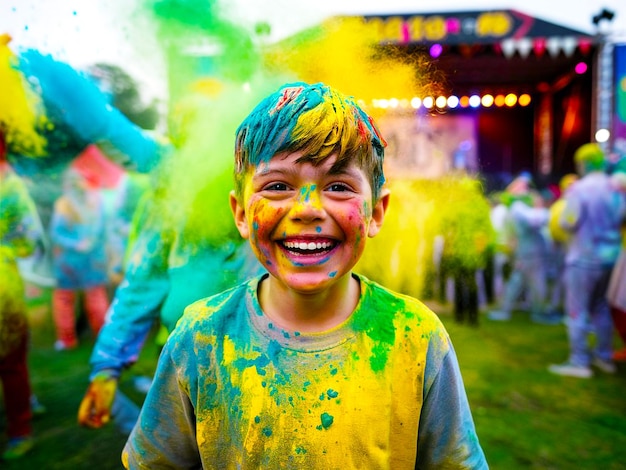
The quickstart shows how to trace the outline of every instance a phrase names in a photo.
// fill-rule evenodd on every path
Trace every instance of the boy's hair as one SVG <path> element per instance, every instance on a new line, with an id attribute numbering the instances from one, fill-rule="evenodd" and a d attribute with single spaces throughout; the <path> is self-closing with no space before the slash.
<path id="1" fill-rule="evenodd" d="M 338 156 L 331 171 L 339 170 L 354 161 L 367 174 L 372 189 L 373 201 L 377 200 L 384 182 L 383 163 L 385 142 L 372 119 L 354 100 L 321 83 L 311 84 L 297 82 L 285 85 L 261 101 L 237 129 L 235 151 L 235 190 L 238 198 L 243 195 L 245 176 L 248 170 L 270 160 L 276 153 L 302 151 L 303 155 L 297 162 L 308 162 L 316 166 L 321 164 L 334 153 Z"/>

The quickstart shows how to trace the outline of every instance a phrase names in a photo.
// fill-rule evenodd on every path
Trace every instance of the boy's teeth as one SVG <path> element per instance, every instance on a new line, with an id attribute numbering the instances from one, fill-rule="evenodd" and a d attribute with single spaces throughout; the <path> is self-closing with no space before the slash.
<path id="1" fill-rule="evenodd" d="M 308 250 L 325 249 L 329 248 L 333 245 L 331 243 L 325 242 L 285 242 L 284 244 L 287 248 L 292 249 Z"/>

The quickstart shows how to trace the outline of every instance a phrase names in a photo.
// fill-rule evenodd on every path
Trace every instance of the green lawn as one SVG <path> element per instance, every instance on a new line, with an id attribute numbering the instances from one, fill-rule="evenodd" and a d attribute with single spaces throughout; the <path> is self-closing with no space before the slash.
<path id="1" fill-rule="evenodd" d="M 623 469 L 626 461 L 626 365 L 620 365 L 618 372 L 614 377 L 599 373 L 591 380 L 558 377 L 547 372 L 547 364 L 563 361 L 567 355 L 567 343 L 564 326 L 544 326 L 531 323 L 526 314 L 516 313 L 511 322 L 497 323 L 482 319 L 478 328 L 455 324 L 444 308 L 435 307 L 449 330 L 457 352 L 480 439 L 491 467 L 495 469 Z M 83 335 L 80 347 L 73 351 L 55 352 L 52 347 L 54 340 L 46 292 L 31 300 L 32 345 L 30 355 L 31 373 L 34 390 L 48 411 L 34 421 L 37 444 L 29 455 L 14 463 L 0 463 L 2 469 L 53 469 L 88 470 L 121 468 L 119 457 L 125 438 L 111 425 L 97 431 L 82 428 L 76 425 L 76 411 L 87 385 L 88 360 L 93 342 L 88 332 Z M 141 395 L 134 391 L 131 381 L 135 375 L 149 375 L 155 365 L 157 349 L 149 340 L 136 366 L 125 374 L 121 387 L 129 395 L 140 401 Z M 4 430 L 4 413 L 0 413 L 0 424 Z M 0 445 L 4 445 L 4 437 L 0 437 Z"/>
<path id="2" fill-rule="evenodd" d="M 527 313 L 515 313 L 511 322 L 493 322 L 483 319 L 478 329 L 455 324 L 450 317 L 442 316 L 456 348 L 480 439 L 491 467 L 495 469 L 620 469 L 625 468 L 626 456 L 626 365 L 619 364 L 618 374 L 611 376 L 599 372 L 590 380 L 555 376 L 547 371 L 547 364 L 565 361 L 568 351 L 566 334 L 564 325 L 550 326 L 530 323 Z"/>

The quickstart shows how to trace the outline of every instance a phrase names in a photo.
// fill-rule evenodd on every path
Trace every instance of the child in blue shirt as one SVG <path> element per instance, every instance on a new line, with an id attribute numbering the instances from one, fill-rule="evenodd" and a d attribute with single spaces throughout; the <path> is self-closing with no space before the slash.
<path id="1" fill-rule="evenodd" d="M 261 102 L 237 129 L 235 187 L 230 203 L 240 234 L 249 241 L 253 251 L 268 272 L 223 293 L 193 303 L 185 311 L 162 351 L 153 384 L 121 457 L 126 468 L 394 468 L 488 468 L 475 431 L 455 353 L 446 332 L 436 315 L 416 299 L 392 292 L 351 271 L 365 248 L 366 238 L 376 236 L 382 226 L 389 199 L 383 175 L 384 142 L 370 117 L 351 99 L 324 84 L 287 84 Z"/>

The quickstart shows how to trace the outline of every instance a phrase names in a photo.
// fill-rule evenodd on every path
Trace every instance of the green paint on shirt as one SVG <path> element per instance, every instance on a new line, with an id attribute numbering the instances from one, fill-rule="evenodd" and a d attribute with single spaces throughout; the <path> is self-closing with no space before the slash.
<path id="1" fill-rule="evenodd" d="M 334 417 L 326 412 L 321 414 L 321 419 L 322 427 L 325 429 L 329 428 L 333 423 L 334 419 Z"/>

